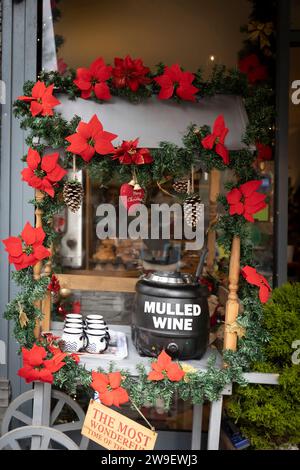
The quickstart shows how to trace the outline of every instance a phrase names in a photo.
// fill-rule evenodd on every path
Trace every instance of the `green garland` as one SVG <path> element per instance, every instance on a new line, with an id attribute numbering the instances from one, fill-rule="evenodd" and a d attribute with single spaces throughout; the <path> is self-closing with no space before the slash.
<path id="1" fill-rule="evenodd" d="M 221 370 L 215 367 L 215 357 L 211 357 L 206 371 L 200 372 L 190 371 L 186 373 L 184 381 L 172 382 L 166 378 L 158 383 L 147 380 L 147 372 L 143 366 L 137 365 L 138 379 L 134 379 L 124 372 L 124 385 L 137 406 L 142 406 L 146 401 L 155 404 L 156 398 L 163 398 L 167 409 L 175 393 L 184 400 L 190 400 L 194 403 L 201 403 L 206 399 L 211 401 L 218 399 L 225 385 L 233 381 L 245 386 L 242 372 L 249 369 L 254 361 L 261 360 L 262 345 L 267 341 L 267 335 L 261 326 L 262 316 L 262 308 L 255 287 L 249 286 L 241 276 L 240 280 L 239 297 L 244 311 L 238 316 L 238 323 L 246 329 L 245 336 L 238 340 L 238 351 L 224 351 L 224 359 L 229 366 Z M 247 149 L 230 152 L 230 164 L 226 167 L 222 160 L 214 151 L 202 148 L 198 140 L 210 132 L 208 125 L 197 129 L 195 125 L 191 125 L 183 138 L 183 145 L 179 147 L 169 142 L 162 142 L 157 150 L 151 150 L 154 160 L 152 164 L 135 167 L 138 181 L 144 188 L 154 183 L 163 182 L 171 176 L 177 178 L 188 172 L 192 163 L 199 163 L 207 171 L 216 168 L 223 170 L 228 167 L 233 170 L 237 183 L 228 183 L 228 189 L 259 177 L 253 166 L 256 154 Z M 200 97 L 209 96 L 219 93 L 238 94 L 244 97 L 247 110 L 250 120 L 244 139 L 246 144 L 255 144 L 258 140 L 269 144 L 272 138 L 270 128 L 274 115 L 272 104 L 272 91 L 266 86 L 254 87 L 247 84 L 246 76 L 235 70 L 228 70 L 223 66 L 215 67 L 209 80 L 204 83 L 200 69 L 196 74 L 195 84 L 200 90 Z M 35 302 L 43 298 L 50 280 L 49 277 L 42 277 L 39 281 L 34 280 L 32 267 L 13 274 L 21 289 L 17 297 L 8 304 L 5 314 L 6 319 L 15 321 L 14 334 L 20 345 L 29 348 L 35 343 L 33 332 L 36 320 L 42 318 L 42 312 L 35 306 Z M 27 103 L 17 100 L 14 105 L 15 115 L 21 119 L 21 128 L 27 131 L 26 144 L 42 153 L 46 147 L 59 148 L 67 148 L 66 136 L 74 133 L 80 120 L 76 115 L 69 123 L 56 111 L 53 116 L 32 116 Z M 219 201 L 224 207 L 225 214 L 219 218 L 218 227 L 220 234 L 220 241 L 229 255 L 233 236 L 238 234 L 241 238 L 241 266 L 251 263 L 253 258 L 248 223 L 242 216 L 229 216 L 227 202 L 225 196 L 220 196 Z M 86 167 L 91 177 L 107 183 L 110 179 L 118 178 L 122 181 L 128 181 L 131 177 L 131 169 L 125 165 L 120 165 L 109 157 L 100 157 L 96 155 L 88 165 L 80 158 L 79 168 Z M 46 195 L 41 203 L 36 200 L 30 201 L 34 206 L 43 209 L 43 227 L 46 234 L 45 245 L 48 246 L 56 240 L 57 235 L 51 227 L 51 219 L 63 206 L 61 195 L 63 180 L 56 187 L 54 199 Z M 70 360 L 70 365 L 56 372 L 54 384 L 70 393 L 74 393 L 74 384 L 79 383 L 87 387 L 91 380 L 90 374 L 81 366 Z M 64 93 L 74 100 L 79 94 L 73 82 L 76 73 L 70 70 L 67 75 L 61 76 L 56 72 L 42 72 L 39 77 L 47 85 L 54 84 L 55 93 Z M 153 84 L 137 93 L 126 90 L 122 92 L 122 96 L 132 101 L 139 101 L 157 92 Z M 20 327 L 18 301 L 24 306 L 29 322 L 25 328 Z M 66 152 L 62 167 L 71 168 L 73 154 Z M 30 96 L 34 82 L 26 82 L 24 86 L 24 94 Z M 162 64 L 158 69 L 158 73 L 163 68 Z M 117 94 L 116 90 L 111 89 L 113 94 Z"/>

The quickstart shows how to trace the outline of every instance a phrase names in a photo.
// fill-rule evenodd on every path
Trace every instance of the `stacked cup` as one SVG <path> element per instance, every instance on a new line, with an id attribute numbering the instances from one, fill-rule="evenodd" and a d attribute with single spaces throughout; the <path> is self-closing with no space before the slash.
<path id="1" fill-rule="evenodd" d="M 84 330 L 84 325 L 83 318 L 81 314 L 67 314 L 65 319 L 62 338 L 62 343 L 63 343 L 62 347 L 64 351 L 69 352 L 77 352 L 81 351 L 85 349 L 87 345 L 87 339 Z"/>
<path id="2" fill-rule="evenodd" d="M 85 328 L 85 332 L 87 339 L 87 345 L 85 350 L 90 353 L 97 353 L 104 352 L 107 348 L 109 343 L 110 337 L 106 323 L 102 315 L 94 314 L 90 314 L 86 316 Z"/>

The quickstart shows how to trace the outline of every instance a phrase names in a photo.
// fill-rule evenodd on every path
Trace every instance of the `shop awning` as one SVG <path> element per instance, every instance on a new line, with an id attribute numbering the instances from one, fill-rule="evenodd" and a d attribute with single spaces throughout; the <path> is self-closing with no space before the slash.
<path id="1" fill-rule="evenodd" d="M 76 115 L 80 116 L 86 123 L 95 113 L 103 125 L 105 130 L 115 133 L 120 137 L 114 143 L 123 140 L 129 140 L 140 137 L 139 145 L 151 148 L 157 147 L 161 141 L 170 141 L 180 146 L 184 134 L 191 123 L 201 126 L 206 124 L 212 126 L 217 116 L 223 114 L 229 132 L 226 139 L 226 144 L 229 150 L 238 150 L 246 146 L 242 142 L 248 120 L 242 98 L 234 95 L 217 95 L 208 98 L 204 98 L 198 103 L 177 103 L 169 101 L 165 102 L 158 100 L 155 96 L 139 104 L 133 104 L 121 98 L 113 97 L 110 101 L 100 104 L 93 101 L 79 98 L 75 101 L 70 101 L 66 95 L 59 95 L 58 97 L 62 104 L 56 107 L 56 111 L 61 112 L 64 117 L 69 120 Z"/>

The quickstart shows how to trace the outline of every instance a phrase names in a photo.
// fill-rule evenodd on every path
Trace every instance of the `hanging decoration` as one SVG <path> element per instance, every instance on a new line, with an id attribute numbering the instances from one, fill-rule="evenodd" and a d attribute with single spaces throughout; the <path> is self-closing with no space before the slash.
<path id="1" fill-rule="evenodd" d="M 133 187 L 133 185 L 129 183 L 126 183 L 120 186 L 120 195 L 121 201 L 124 206 L 128 211 L 129 215 L 134 209 L 134 207 L 142 202 L 145 196 L 145 191 L 141 188 L 139 187 L 137 188 L 135 183 Z"/>
<path id="2" fill-rule="evenodd" d="M 18 302 L 19 310 L 19 321 L 21 328 L 25 328 L 27 326 L 28 322 L 29 321 L 26 313 L 23 309 L 21 302 Z"/>
<path id="3" fill-rule="evenodd" d="M 196 226 L 200 219 L 200 218 L 203 214 L 201 203 L 201 199 L 199 195 L 195 194 L 192 195 L 187 197 L 184 201 L 184 217 L 187 224 L 189 226 L 195 229 Z"/>
<path id="4" fill-rule="evenodd" d="M 189 179 L 188 177 L 184 177 L 177 180 L 176 179 L 172 185 L 172 186 L 175 191 L 180 194 L 186 194 L 188 191 L 188 185 Z"/>
<path id="5" fill-rule="evenodd" d="M 84 194 L 84 191 L 81 182 L 76 179 L 75 179 L 67 181 L 64 185 L 63 190 L 63 199 L 68 208 L 73 212 L 77 212 L 80 208 L 81 207 Z"/>
<path id="6" fill-rule="evenodd" d="M 258 21 L 250 21 L 248 24 L 248 37 L 251 42 L 258 42 L 261 49 L 268 48 L 271 46 L 270 39 L 270 37 L 274 32 L 273 22 L 262 23 Z"/>
<path id="7" fill-rule="evenodd" d="M 84 190 L 82 184 L 78 179 L 76 175 L 77 171 L 76 164 L 76 157 L 77 156 L 73 155 L 73 179 L 70 179 L 64 183 L 63 190 L 63 199 L 67 207 L 74 213 L 78 211 L 81 207 L 84 195 Z"/>

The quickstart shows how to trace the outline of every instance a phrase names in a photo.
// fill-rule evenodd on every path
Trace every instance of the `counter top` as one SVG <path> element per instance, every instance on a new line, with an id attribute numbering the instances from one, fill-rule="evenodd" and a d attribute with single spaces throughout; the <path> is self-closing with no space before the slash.
<path id="1" fill-rule="evenodd" d="M 127 358 L 115 361 L 116 367 L 126 370 L 133 376 L 137 376 L 136 365 L 138 364 L 142 364 L 149 369 L 151 358 L 142 356 L 139 355 L 131 339 L 131 327 L 127 325 L 109 325 L 109 329 L 122 332 L 126 334 L 128 350 L 128 354 Z M 222 366 L 222 356 L 216 349 L 208 348 L 202 359 L 179 361 L 190 365 L 198 370 L 206 371 L 208 360 L 212 355 L 216 355 L 216 367 L 221 368 Z M 95 355 L 95 358 L 89 355 L 85 356 L 83 353 L 80 357 L 80 363 L 85 366 L 89 370 L 94 370 L 100 367 L 107 370 L 112 361 L 105 358 L 105 355 Z M 61 336 L 63 324 L 62 322 L 53 322 L 51 331 L 54 335 Z"/>

